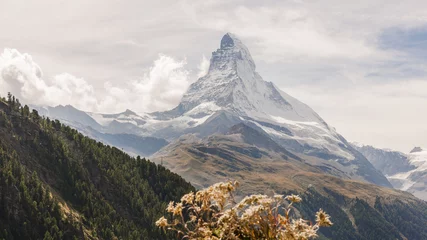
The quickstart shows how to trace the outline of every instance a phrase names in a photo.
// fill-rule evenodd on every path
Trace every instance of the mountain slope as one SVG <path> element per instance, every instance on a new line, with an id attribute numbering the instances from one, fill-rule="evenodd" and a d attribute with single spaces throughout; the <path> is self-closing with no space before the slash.
<path id="1" fill-rule="evenodd" d="M 203 138 L 199 138 L 193 134 L 186 135 L 168 145 L 153 156 L 153 160 L 179 174 L 199 188 L 205 187 L 219 181 L 238 180 L 241 186 L 237 194 L 243 196 L 247 194 L 300 193 L 304 199 L 303 204 L 296 206 L 307 219 L 321 207 L 329 213 L 336 224 L 330 229 L 320 229 L 323 236 L 328 239 L 423 239 L 427 237 L 427 202 L 423 202 L 409 193 L 349 179 L 344 179 L 332 176 L 341 174 L 339 168 L 324 163 L 322 159 L 312 157 L 308 160 L 306 155 L 291 153 L 276 143 L 267 135 L 241 123 L 230 128 L 226 134 L 216 134 Z M 327 170 L 331 174 L 324 174 Z"/>
<path id="2" fill-rule="evenodd" d="M 164 168 L 144 159 L 135 159 L 117 149 L 102 144 L 84 136 L 75 130 L 60 123 L 39 117 L 36 111 L 30 113 L 28 107 L 20 107 L 17 102 L 0 100 L 0 181 L 0 210 L 0 223 L 1 227 L 0 238 L 13 239 L 41 239 L 46 236 L 52 236 L 56 239 L 72 239 L 76 237 L 80 239 L 164 239 L 169 238 L 153 224 L 163 214 L 168 202 L 179 200 L 182 195 L 194 189 L 191 185 L 175 174 Z"/>
<path id="3" fill-rule="evenodd" d="M 69 123 L 71 125 L 74 123 L 97 130 L 101 130 L 102 126 L 90 116 L 86 113 L 77 109 L 70 105 L 63 106 L 59 105 L 55 107 L 49 107 L 29 106 L 33 109 L 37 109 L 38 113 L 44 116 L 60 120 L 60 121 Z"/>
<path id="4" fill-rule="evenodd" d="M 150 156 L 157 151 L 168 144 L 168 142 L 162 138 L 139 136 L 134 134 L 124 133 L 118 133 L 114 134 L 108 133 L 102 133 L 90 128 L 86 128 L 82 129 L 77 129 L 86 136 L 112 146 L 114 146 L 126 152 L 132 156 Z"/>
<path id="5" fill-rule="evenodd" d="M 371 146 L 361 145 L 356 145 L 355 143 L 356 148 L 379 170 L 386 176 L 396 189 L 398 189 L 410 192 L 416 196 L 427 201 L 427 151 L 419 147 L 414 148 L 410 153 L 406 154 L 396 151 L 375 148 Z"/>
<path id="6" fill-rule="evenodd" d="M 45 239 L 71 239 L 75 236 L 82 239 L 84 236 L 79 223 L 73 221 L 73 216 L 66 214 L 61 207 L 62 206 L 56 199 L 52 198 L 50 191 L 45 188 L 35 172 L 31 175 L 29 175 L 26 168 L 22 166 L 13 154 L 8 154 L 0 145 L 0 223 L 1 229 L 0 238 L 5 239 L 32 239 L 45 237 Z"/>

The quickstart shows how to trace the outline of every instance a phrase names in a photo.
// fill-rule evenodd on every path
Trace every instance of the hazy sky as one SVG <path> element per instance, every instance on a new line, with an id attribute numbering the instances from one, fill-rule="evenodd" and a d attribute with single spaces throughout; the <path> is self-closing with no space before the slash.
<path id="1" fill-rule="evenodd" d="M 24 102 L 49 105 L 70 104 L 87 111 L 108 112 L 119 112 L 128 108 L 138 112 L 165 110 L 175 106 L 188 86 L 206 71 L 211 52 L 218 48 L 221 37 L 227 32 L 233 32 L 248 46 L 257 65 L 257 69 L 266 81 L 271 81 L 290 94 L 308 104 L 349 140 L 407 152 L 415 145 L 427 146 L 427 1 L 367 0 L 354 1 L 332 0 L 259 1 L 205 0 L 201 1 L 89 0 L 0 0 L 0 95 L 10 90 Z"/>

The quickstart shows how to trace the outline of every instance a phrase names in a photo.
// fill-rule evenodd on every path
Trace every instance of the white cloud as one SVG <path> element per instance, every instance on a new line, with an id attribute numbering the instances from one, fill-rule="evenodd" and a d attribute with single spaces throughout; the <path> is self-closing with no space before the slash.
<path id="1" fill-rule="evenodd" d="M 186 60 L 178 61 L 168 56 L 161 54 L 151 68 L 147 69 L 141 79 L 124 83 L 118 86 L 108 82 L 104 85 L 106 92 L 105 99 L 100 105 L 99 109 L 105 111 L 121 111 L 124 109 L 129 108 L 135 111 L 140 112 L 168 110 L 176 106 L 179 101 L 191 82 L 189 80 L 189 72 L 184 68 L 186 64 Z"/>
<path id="2" fill-rule="evenodd" d="M 18 97 L 22 102 L 27 103 L 52 106 L 69 104 L 74 106 L 79 109 L 88 111 L 115 112 L 122 111 L 127 108 L 140 112 L 164 110 L 168 110 L 177 104 L 188 87 L 190 82 L 188 77 L 189 73 L 185 68 L 186 60 L 178 61 L 166 55 L 159 55 L 158 59 L 154 61 L 153 66 L 145 70 L 141 79 L 131 81 L 121 80 L 123 81 L 120 85 L 107 82 L 104 84 L 104 88 L 96 92 L 93 86 L 83 79 L 74 76 L 68 73 L 64 73 L 54 76 L 49 83 L 43 76 L 42 70 L 33 60 L 29 54 L 22 54 L 14 49 L 6 49 L 0 56 L 0 92 L 4 95 L 9 91 Z"/>
<path id="3" fill-rule="evenodd" d="M 0 56 L 0 83 L 2 87 L 1 92 L 3 94 L 10 91 L 23 102 L 34 104 L 48 105 L 71 104 L 78 108 L 89 109 L 96 105 L 96 100 L 94 96 L 94 91 L 92 86 L 88 84 L 83 78 L 77 78 L 70 74 L 66 73 L 54 76 L 51 83 L 45 81 L 41 68 L 35 63 L 30 55 L 26 53 L 22 54 L 15 49 L 5 49 Z"/>
<path id="4" fill-rule="evenodd" d="M 198 66 L 198 72 L 197 77 L 199 78 L 204 76 L 208 73 L 210 65 L 210 63 L 209 59 L 206 58 L 204 54 L 202 58 L 202 59 Z"/>
<path id="5" fill-rule="evenodd" d="M 50 105 L 65 104 L 69 104 L 79 109 L 92 110 L 90 109 L 96 108 L 98 103 L 93 86 L 89 84 L 82 78 L 78 78 L 68 73 L 64 73 L 54 76 L 52 81 L 52 85 L 46 89 Z"/>
<path id="6" fill-rule="evenodd" d="M 5 90 L 19 93 L 19 97 L 26 98 L 37 98 L 39 99 L 44 97 L 44 93 L 46 86 L 45 82 L 41 78 L 43 74 L 39 66 L 35 63 L 33 61 L 30 55 L 26 54 L 20 54 L 17 50 L 13 49 L 5 49 L 0 58 L 0 71 L 1 75 L 0 81 L 4 87 Z"/>

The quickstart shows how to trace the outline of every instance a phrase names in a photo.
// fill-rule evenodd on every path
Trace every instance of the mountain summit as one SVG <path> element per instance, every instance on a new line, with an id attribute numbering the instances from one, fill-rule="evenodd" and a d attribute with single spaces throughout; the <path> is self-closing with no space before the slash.
<path id="1" fill-rule="evenodd" d="M 228 33 L 222 37 L 219 49 L 212 53 L 209 70 L 207 74 L 191 85 L 187 92 L 184 95 L 178 108 L 182 114 L 196 108 L 202 104 L 205 106 L 209 105 L 211 111 L 220 109 L 229 111 L 240 116 L 254 117 L 266 120 L 276 120 L 280 118 L 296 121 L 313 121 L 321 124 L 327 127 L 323 120 L 309 107 L 279 90 L 273 83 L 264 81 L 260 75 L 256 72 L 256 66 L 247 47 L 233 34 Z"/>

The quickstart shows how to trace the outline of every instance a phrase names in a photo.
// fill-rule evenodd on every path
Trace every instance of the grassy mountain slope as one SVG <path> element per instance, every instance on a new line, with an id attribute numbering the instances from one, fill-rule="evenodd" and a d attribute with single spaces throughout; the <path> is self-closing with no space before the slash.
<path id="1" fill-rule="evenodd" d="M 325 173 L 322 165 L 309 165 L 315 161 L 303 160 L 308 156 L 298 155 L 293 155 L 259 134 L 255 134 L 252 130 L 236 131 L 236 129 L 247 129 L 243 126 L 234 126 L 227 135 L 217 134 L 204 139 L 196 139 L 192 136 L 183 137 L 178 141 L 167 146 L 154 156 L 155 161 L 163 161 L 164 165 L 179 174 L 199 188 L 204 187 L 213 183 L 230 179 L 238 180 L 241 184 L 240 195 L 259 193 L 284 193 L 297 192 L 305 198 L 302 204 L 297 206 L 301 213 L 307 219 L 314 215 L 317 210 L 321 208 L 328 212 L 336 224 L 331 228 L 321 229 L 324 239 L 427 239 L 427 203 L 418 199 L 409 193 L 363 182 L 339 178 Z M 330 168 L 328 172 L 338 171 Z"/>
<path id="2" fill-rule="evenodd" d="M 154 221 L 163 214 L 168 201 L 177 200 L 184 194 L 194 189 L 191 185 L 174 173 L 145 159 L 132 158 L 118 149 L 107 146 L 88 138 L 57 121 L 40 118 L 35 110 L 31 114 L 27 106 L 21 107 L 18 101 L 11 98 L 0 100 L 0 210 L 0 238 L 11 239 L 84 239 L 164 239 L 168 237 L 154 226 Z"/>

